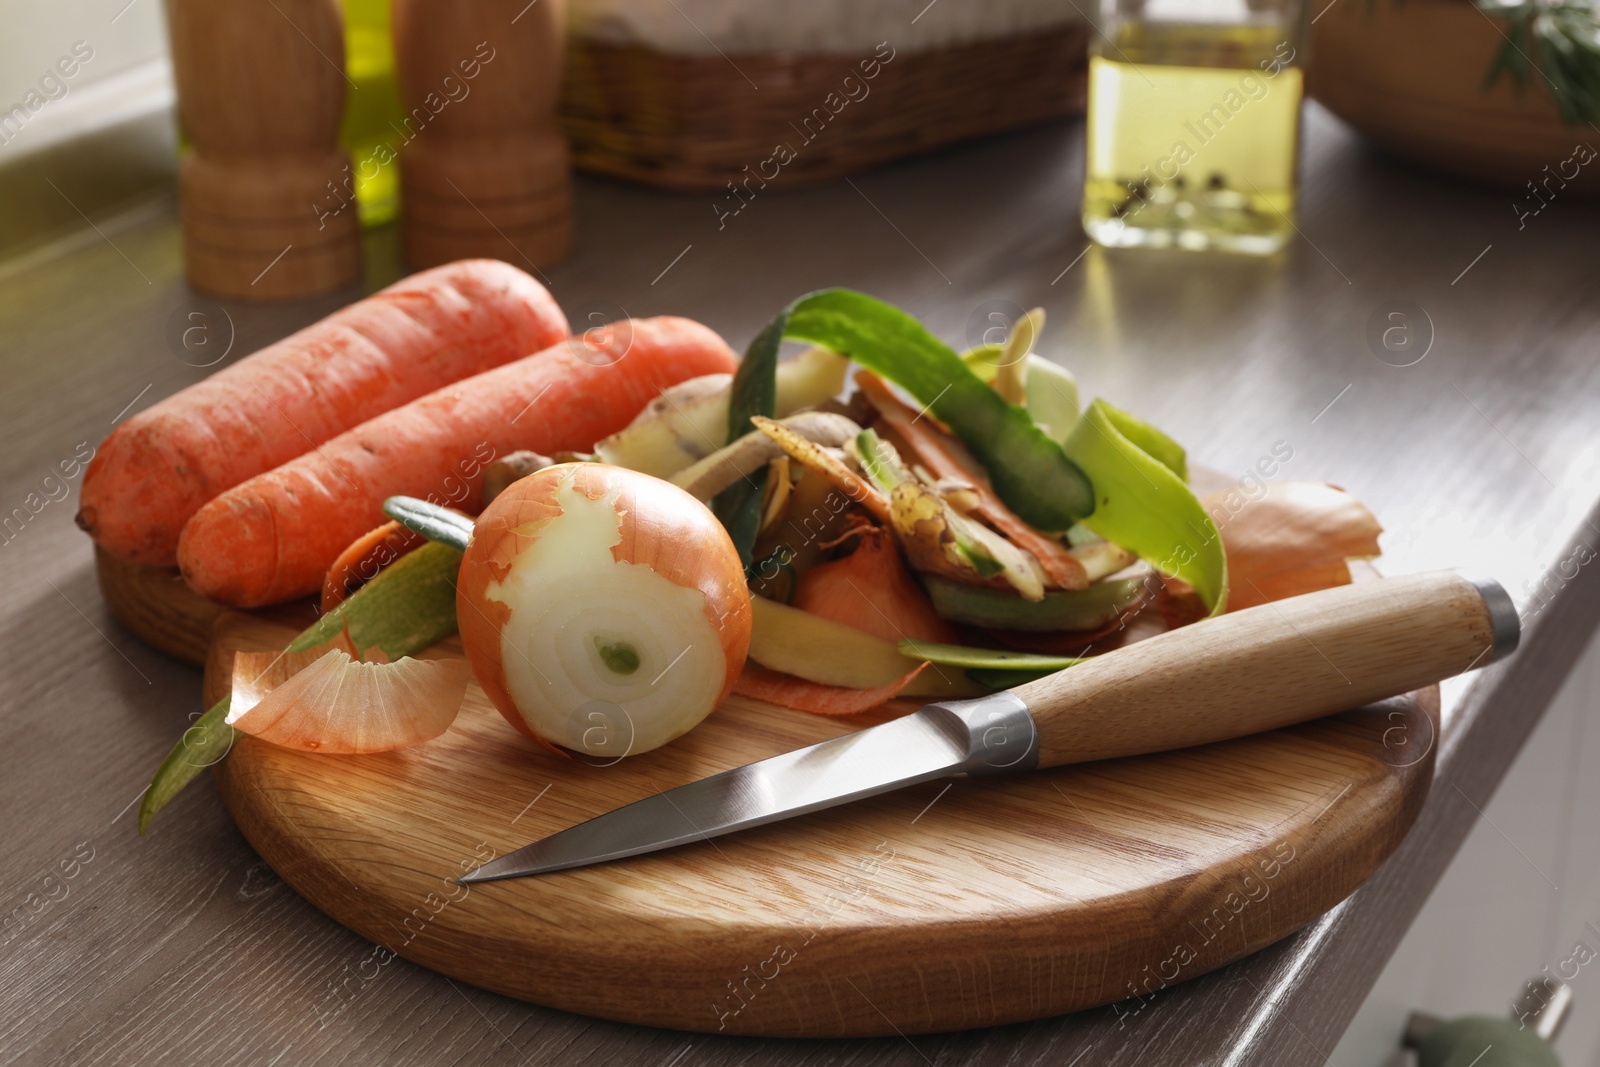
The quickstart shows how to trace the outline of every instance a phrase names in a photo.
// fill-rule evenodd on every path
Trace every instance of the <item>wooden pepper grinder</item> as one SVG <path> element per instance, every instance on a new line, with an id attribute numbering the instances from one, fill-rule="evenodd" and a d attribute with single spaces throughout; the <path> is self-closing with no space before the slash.
<path id="1" fill-rule="evenodd" d="M 180 206 L 188 277 L 193 287 L 225 298 L 282 299 L 311 296 L 339 288 L 360 276 L 361 250 L 349 159 L 337 143 L 346 90 L 342 13 L 337 0 L 169 0 L 169 24 L 181 119 L 192 145 L 179 169 Z"/>
<path id="2" fill-rule="evenodd" d="M 403 250 L 409 265 L 420 269 L 463 257 L 495 257 L 524 267 L 553 265 L 569 254 L 572 238 L 569 148 L 555 118 L 565 40 L 562 0 L 393 0 L 392 19 L 397 72 L 406 113 L 400 147 Z"/>

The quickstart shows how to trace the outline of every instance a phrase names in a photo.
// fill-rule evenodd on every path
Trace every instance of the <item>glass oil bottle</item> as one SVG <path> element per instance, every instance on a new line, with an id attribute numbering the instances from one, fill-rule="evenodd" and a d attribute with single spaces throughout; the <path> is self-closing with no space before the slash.
<path id="1" fill-rule="evenodd" d="M 1103 245 L 1215 249 L 1258 254 L 1274 253 L 1292 236 L 1302 89 L 1303 18 L 1301 0 L 1102 0 L 1090 58 L 1086 158 L 1082 221 L 1086 234 Z"/>
<path id="2" fill-rule="evenodd" d="M 341 0 L 345 15 L 346 67 L 352 90 L 347 94 L 340 140 L 352 160 L 351 182 L 361 224 L 369 228 L 394 220 L 399 214 L 399 166 L 394 145 L 403 139 L 398 130 L 404 112 L 397 85 L 389 22 L 389 0 Z M 340 195 L 348 197 L 352 190 L 343 190 Z"/>

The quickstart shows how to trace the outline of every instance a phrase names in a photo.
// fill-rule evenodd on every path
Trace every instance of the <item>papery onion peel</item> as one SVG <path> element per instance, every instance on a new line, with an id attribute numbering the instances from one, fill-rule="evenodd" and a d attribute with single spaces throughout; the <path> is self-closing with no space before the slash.
<path id="1" fill-rule="evenodd" d="M 420 660 L 405 656 L 393 664 L 375 647 L 364 660 L 354 658 L 347 638 L 308 650 L 288 652 L 240 652 L 235 655 L 228 725 L 280 747 L 324 754 L 361 754 L 388 751 L 421 743 L 445 733 L 460 711 L 471 672 L 463 659 Z"/>
<path id="2" fill-rule="evenodd" d="M 1228 609 L 1235 610 L 1351 582 L 1347 559 L 1376 557 L 1381 551 L 1377 540 L 1383 529 L 1362 502 L 1335 486 L 1311 482 L 1271 482 L 1253 492 L 1240 486 L 1206 496 L 1201 502 L 1218 526 L 1227 557 L 1232 586 Z"/>

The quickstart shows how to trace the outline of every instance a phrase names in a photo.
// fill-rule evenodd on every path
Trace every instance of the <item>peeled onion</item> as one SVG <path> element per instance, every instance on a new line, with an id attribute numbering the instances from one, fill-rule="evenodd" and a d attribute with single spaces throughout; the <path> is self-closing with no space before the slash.
<path id="1" fill-rule="evenodd" d="M 468 665 L 460 659 L 418 660 L 407 656 L 391 664 L 378 649 L 370 650 L 366 662 L 351 657 L 348 641 L 295 652 L 235 653 L 230 711 L 225 722 L 242 731 L 280 747 L 329 754 L 365 754 L 407 747 L 439 736 L 453 723 L 462 705 L 470 675 Z"/>
<path id="2" fill-rule="evenodd" d="M 458 621 L 468 661 L 485 693 L 514 727 L 539 741 L 595 756 L 616 757 L 652 750 L 690 730 L 726 698 L 744 664 L 750 638 L 751 608 L 741 560 L 725 529 L 705 505 L 671 483 L 631 470 L 595 463 L 556 465 L 515 482 L 480 515 L 462 561 L 458 585 Z"/>

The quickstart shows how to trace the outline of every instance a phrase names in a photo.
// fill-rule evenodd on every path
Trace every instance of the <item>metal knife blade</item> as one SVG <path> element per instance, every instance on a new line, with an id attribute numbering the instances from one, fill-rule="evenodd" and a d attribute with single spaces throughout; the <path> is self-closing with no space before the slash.
<path id="1" fill-rule="evenodd" d="M 908 716 L 684 784 L 581 823 L 490 862 L 457 879 L 466 884 L 552 872 L 651 852 L 789 818 L 950 775 L 1029 769 L 1038 756 L 1034 722 L 1023 701 L 1007 691 L 985 697 L 930 705 Z"/>

